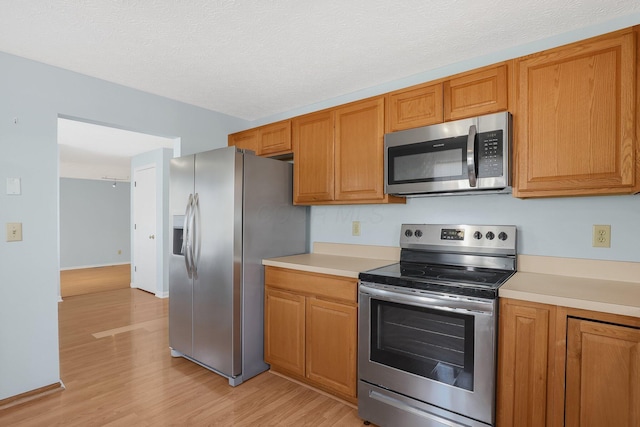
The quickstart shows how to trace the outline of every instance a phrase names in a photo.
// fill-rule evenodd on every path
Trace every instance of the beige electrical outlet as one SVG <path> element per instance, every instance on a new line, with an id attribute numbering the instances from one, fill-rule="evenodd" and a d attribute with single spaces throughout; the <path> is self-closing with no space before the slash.
<path id="1" fill-rule="evenodd" d="M 593 225 L 593 242 L 592 246 L 596 247 L 611 248 L 611 225 Z"/>
<path id="2" fill-rule="evenodd" d="M 361 232 L 360 221 L 353 221 L 352 224 L 352 236 L 360 236 Z"/>
<path id="3" fill-rule="evenodd" d="M 11 242 L 22 241 L 22 223 L 6 223 L 6 241 Z"/>

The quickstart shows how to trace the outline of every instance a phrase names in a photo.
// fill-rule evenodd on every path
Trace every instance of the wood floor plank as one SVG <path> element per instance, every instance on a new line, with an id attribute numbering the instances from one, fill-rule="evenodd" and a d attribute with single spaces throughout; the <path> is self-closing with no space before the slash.
<path id="1" fill-rule="evenodd" d="M 282 377 L 266 372 L 236 387 L 229 386 L 226 379 L 185 359 L 171 357 L 168 345 L 168 301 L 139 290 L 129 288 L 65 298 L 59 305 L 59 324 L 61 375 L 66 390 L 0 411 L 0 426 L 38 427 L 43 426 L 124 426 L 330 426 L 363 426 L 353 407 Z"/>
<path id="2" fill-rule="evenodd" d="M 131 264 L 121 264 L 108 266 L 67 270 L 60 271 L 60 279 L 61 297 L 67 297 L 95 293 L 119 289 L 125 289 L 131 286 Z"/>

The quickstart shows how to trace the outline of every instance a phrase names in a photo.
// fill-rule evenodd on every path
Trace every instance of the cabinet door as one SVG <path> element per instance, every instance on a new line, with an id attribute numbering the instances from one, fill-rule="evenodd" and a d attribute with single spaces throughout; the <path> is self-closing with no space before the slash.
<path id="1" fill-rule="evenodd" d="M 235 146 L 238 148 L 251 150 L 258 154 L 259 154 L 258 139 L 258 133 L 257 129 L 250 129 L 248 130 L 228 135 L 228 146 Z"/>
<path id="2" fill-rule="evenodd" d="M 314 298 L 308 298 L 306 318 L 307 323 L 306 348 L 306 376 L 311 380 L 345 395 L 355 397 L 356 393 L 357 367 L 356 363 L 357 351 L 357 307 L 326 301 Z"/>
<path id="3" fill-rule="evenodd" d="M 283 369 L 304 376 L 305 368 L 305 297 L 293 293 L 273 290 L 266 287 L 265 292 L 265 318 L 264 349 L 265 361 L 277 369 L 279 367 Z"/>
<path id="4" fill-rule="evenodd" d="M 468 73 L 444 82 L 444 120 L 449 121 L 508 110 L 507 65 L 503 64 L 499 66 Z"/>
<path id="5" fill-rule="evenodd" d="M 294 203 L 299 204 L 311 203 L 321 201 L 330 201 L 334 199 L 334 115 L 333 111 L 322 111 L 293 119 L 294 180 Z"/>
<path id="6" fill-rule="evenodd" d="M 384 96 L 359 102 L 335 109 L 335 165 L 336 169 L 335 184 L 335 199 L 348 201 L 363 200 L 382 200 L 384 196 L 383 179 L 384 181 L 383 150 L 384 126 Z"/>
<path id="7" fill-rule="evenodd" d="M 565 418 L 566 426 L 596 427 L 605 426 L 635 427 L 640 426 L 640 330 L 635 328 L 589 321 L 569 317 L 567 333 L 567 356 Z"/>
<path id="8" fill-rule="evenodd" d="M 555 313 L 555 307 L 516 302 L 501 299 L 499 326 L 499 348 L 497 402 L 497 425 L 504 427 L 545 427 L 547 418 L 547 392 L 548 374 L 550 367 L 549 353 L 550 333 L 550 319 Z"/>
<path id="9" fill-rule="evenodd" d="M 443 122 L 443 91 L 442 84 L 438 83 L 394 92 L 388 95 L 389 109 L 388 117 L 389 125 L 389 131 L 391 132 L 435 124 Z"/>
<path id="10" fill-rule="evenodd" d="M 612 193 L 632 193 L 638 190 L 636 156 L 636 95 L 637 65 L 636 34 L 630 29 L 528 56 L 516 61 L 517 95 L 517 114 L 515 120 L 516 183 L 513 195 L 520 197 L 597 194 Z"/>
<path id="11" fill-rule="evenodd" d="M 286 154 L 291 153 L 292 149 L 291 138 L 291 120 L 282 121 L 263 126 L 259 128 L 259 149 L 258 154 L 262 156 L 269 156 Z"/>

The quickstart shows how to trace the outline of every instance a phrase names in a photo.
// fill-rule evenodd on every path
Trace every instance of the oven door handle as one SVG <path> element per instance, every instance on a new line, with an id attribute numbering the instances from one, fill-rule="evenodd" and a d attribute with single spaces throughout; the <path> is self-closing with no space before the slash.
<path id="1" fill-rule="evenodd" d="M 493 308 L 494 304 L 493 300 L 482 301 L 482 300 L 453 296 L 449 297 L 423 292 L 419 294 L 412 292 L 404 292 L 400 290 L 396 290 L 390 291 L 373 287 L 368 284 L 360 284 L 359 290 L 362 295 L 369 295 L 386 301 L 440 310 L 461 312 L 459 311 L 470 312 L 476 314 L 493 315 L 494 310 Z"/>

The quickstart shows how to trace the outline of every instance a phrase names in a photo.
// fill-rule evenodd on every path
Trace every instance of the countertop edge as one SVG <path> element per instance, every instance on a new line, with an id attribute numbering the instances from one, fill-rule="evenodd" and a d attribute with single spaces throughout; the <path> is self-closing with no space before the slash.
<path id="1" fill-rule="evenodd" d="M 499 298 L 507 298 L 525 301 L 578 309 L 588 310 L 598 312 L 636 317 L 640 318 L 640 307 L 636 307 L 610 303 L 604 302 L 587 300 L 570 297 L 558 296 L 524 291 L 505 289 L 501 289 L 499 293 Z"/>
<path id="2" fill-rule="evenodd" d="M 352 278 L 358 278 L 359 272 L 348 271 L 336 269 L 328 267 L 314 266 L 309 265 L 286 262 L 282 262 L 271 260 L 263 260 L 262 264 L 265 266 L 269 266 L 282 268 L 299 271 L 323 274 L 345 277 Z"/>

